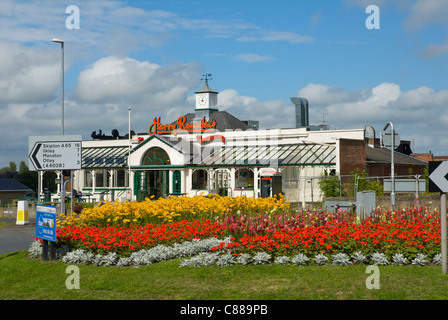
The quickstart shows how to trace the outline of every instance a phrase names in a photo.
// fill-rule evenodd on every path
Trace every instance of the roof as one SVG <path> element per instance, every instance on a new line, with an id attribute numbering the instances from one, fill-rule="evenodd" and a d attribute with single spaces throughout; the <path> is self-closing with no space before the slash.
<path id="1" fill-rule="evenodd" d="M 216 131 L 223 132 L 227 130 L 246 130 L 250 129 L 253 130 L 252 128 L 226 111 L 214 111 L 210 116 L 211 119 L 215 120 L 217 124 L 216 127 Z M 185 115 L 187 123 L 192 123 L 196 116 L 195 113 L 189 113 Z M 174 125 L 177 122 L 173 122 Z"/>
<path id="2" fill-rule="evenodd" d="M 107 147 L 82 147 L 82 168 L 123 168 L 127 163 L 127 158 L 129 150 L 129 146 L 111 146 Z"/>
<path id="3" fill-rule="evenodd" d="M 219 165 L 232 166 L 258 166 L 262 165 L 279 166 L 292 166 L 315 165 L 335 165 L 336 161 L 336 157 L 335 146 L 318 144 L 292 144 L 288 145 L 273 145 L 251 146 L 223 146 L 217 149 L 211 151 L 209 156 L 197 161 L 193 160 L 193 164 L 200 166 L 215 166 Z"/>
<path id="4" fill-rule="evenodd" d="M 391 154 L 389 149 L 385 148 L 374 148 L 366 145 L 366 164 L 390 164 L 391 160 Z M 407 165 L 426 166 L 427 162 L 414 157 L 410 156 L 394 151 L 394 164 L 403 165 Z"/>
<path id="5" fill-rule="evenodd" d="M 12 179 L 0 179 L 0 192 L 34 192 L 34 191 L 16 180 Z"/>
<path id="6" fill-rule="evenodd" d="M 181 145 L 176 145 L 171 142 L 174 141 L 178 141 L 179 139 L 175 137 L 171 136 L 167 137 L 157 134 L 154 134 L 139 144 L 131 150 L 131 154 L 135 152 L 137 150 L 142 147 L 153 139 L 157 139 L 168 145 L 170 147 L 175 149 L 179 152 L 183 152 L 183 148 L 179 148 L 180 146 Z"/>
<path id="7" fill-rule="evenodd" d="M 195 92 L 196 94 L 201 93 L 214 93 L 218 94 L 218 92 L 213 90 L 208 86 L 208 82 L 206 80 L 204 87 L 200 90 Z"/>

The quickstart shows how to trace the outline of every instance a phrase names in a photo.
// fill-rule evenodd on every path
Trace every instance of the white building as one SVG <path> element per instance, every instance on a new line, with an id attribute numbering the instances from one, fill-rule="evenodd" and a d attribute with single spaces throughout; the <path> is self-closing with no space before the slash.
<path id="1" fill-rule="evenodd" d="M 219 111 L 218 102 L 218 92 L 211 90 L 206 80 L 204 88 L 196 92 L 196 107 L 194 112 L 180 117 L 175 122 L 164 124 L 162 119 L 155 117 L 146 134 L 133 134 L 132 138 L 88 140 L 82 142 L 82 169 L 74 172 L 74 189 L 80 191 L 85 199 L 92 201 L 98 201 L 106 199 L 139 200 L 152 196 L 156 198 L 174 195 L 226 194 L 231 196 L 244 195 L 256 197 L 265 196 L 267 191 L 272 196 L 272 186 L 261 177 L 269 171 L 281 173 L 282 191 L 289 201 L 304 204 L 313 200 L 318 202 L 321 198 L 317 178 L 326 172 L 340 173 L 340 139 L 364 141 L 364 129 L 344 130 L 311 130 L 307 127 L 263 130 L 255 130 L 225 111 Z"/>

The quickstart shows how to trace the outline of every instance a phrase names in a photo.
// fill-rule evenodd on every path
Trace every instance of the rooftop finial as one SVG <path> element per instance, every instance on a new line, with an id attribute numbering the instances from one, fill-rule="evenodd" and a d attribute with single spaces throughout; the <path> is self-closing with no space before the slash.
<path id="1" fill-rule="evenodd" d="M 201 80 L 205 80 L 206 82 L 207 84 L 208 82 L 208 80 L 212 80 L 212 78 L 209 78 L 213 75 L 211 74 L 204 74 L 201 79 Z"/>

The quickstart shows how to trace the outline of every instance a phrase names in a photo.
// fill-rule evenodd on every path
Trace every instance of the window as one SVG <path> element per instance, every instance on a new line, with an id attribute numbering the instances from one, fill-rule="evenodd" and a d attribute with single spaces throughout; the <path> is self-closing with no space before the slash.
<path id="1" fill-rule="evenodd" d="M 103 170 L 96 170 L 95 175 L 95 186 L 98 187 L 105 187 L 104 179 L 104 175 Z"/>
<path id="2" fill-rule="evenodd" d="M 91 171 L 85 171 L 85 187 L 91 187 L 93 186 L 93 182 L 92 175 Z"/>
<path id="3" fill-rule="evenodd" d="M 127 174 L 126 170 L 122 169 L 118 169 L 116 172 L 116 187 L 126 187 L 126 174 Z"/>
<path id="4" fill-rule="evenodd" d="M 151 165 L 155 166 L 160 165 L 170 165 L 170 160 L 168 155 L 165 150 L 159 147 L 153 147 L 146 152 L 144 156 L 143 155 L 142 165 Z"/>
<path id="5" fill-rule="evenodd" d="M 196 170 L 193 172 L 192 179 L 192 189 L 206 189 L 207 185 L 207 171 L 202 169 L 198 170 Z"/>
<path id="6" fill-rule="evenodd" d="M 110 174 L 108 170 L 102 170 L 100 169 L 95 171 L 96 172 L 95 177 L 95 185 L 100 188 L 103 187 L 109 187 L 109 184 Z"/>
<path id="7" fill-rule="evenodd" d="M 244 188 L 248 188 L 253 189 L 254 183 L 254 174 L 252 170 L 244 168 L 245 169 L 239 169 L 235 171 L 235 187 L 238 189 Z"/>

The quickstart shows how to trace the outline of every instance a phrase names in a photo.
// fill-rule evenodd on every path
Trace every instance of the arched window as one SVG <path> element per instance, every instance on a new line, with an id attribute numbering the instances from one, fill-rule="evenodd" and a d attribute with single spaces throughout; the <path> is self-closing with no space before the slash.
<path id="1" fill-rule="evenodd" d="M 148 150 L 143 157 L 142 161 L 142 165 L 158 166 L 161 165 L 170 165 L 170 159 L 166 151 L 159 147 L 153 147 Z"/>

